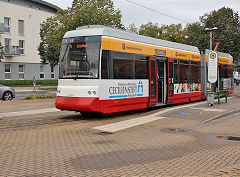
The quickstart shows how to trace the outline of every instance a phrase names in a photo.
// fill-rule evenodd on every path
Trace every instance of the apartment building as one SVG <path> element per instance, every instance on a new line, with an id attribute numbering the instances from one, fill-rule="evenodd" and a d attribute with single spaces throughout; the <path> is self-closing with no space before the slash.
<path id="1" fill-rule="evenodd" d="M 42 24 L 47 18 L 55 15 L 59 7 L 41 0 L 0 0 L 0 30 L 1 42 L 4 47 L 4 59 L 0 63 L 0 80 L 32 80 L 34 75 L 38 79 L 49 80 L 54 79 L 58 79 L 58 66 L 51 67 L 49 64 L 45 65 L 41 64 L 40 55 L 39 57 L 37 48 L 38 48 L 40 41 L 40 31 Z"/>

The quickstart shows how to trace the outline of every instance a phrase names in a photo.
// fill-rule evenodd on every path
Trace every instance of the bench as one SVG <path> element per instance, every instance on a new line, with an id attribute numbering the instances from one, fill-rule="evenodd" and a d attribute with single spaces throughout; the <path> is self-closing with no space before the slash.
<path id="1" fill-rule="evenodd" d="M 225 97 L 225 101 L 227 104 L 227 99 L 228 91 L 226 90 L 219 90 L 221 91 L 217 91 L 215 97 L 216 98 L 218 99 L 218 104 L 220 104 L 220 99 L 221 97 Z"/>

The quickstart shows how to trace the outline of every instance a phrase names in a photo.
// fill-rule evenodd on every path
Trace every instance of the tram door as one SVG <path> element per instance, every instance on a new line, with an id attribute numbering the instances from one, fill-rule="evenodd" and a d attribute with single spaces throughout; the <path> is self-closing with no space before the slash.
<path id="1" fill-rule="evenodd" d="M 149 86 L 150 86 L 149 89 L 149 104 L 150 108 L 152 106 L 156 106 L 157 98 L 157 70 L 156 61 L 156 57 L 149 57 L 149 83 L 150 81 Z"/>
<path id="2" fill-rule="evenodd" d="M 156 58 L 158 59 L 157 62 L 157 74 L 158 72 L 157 76 L 158 94 L 157 102 L 160 104 L 164 104 L 166 99 L 166 88 L 167 90 L 166 85 L 166 58 Z"/>

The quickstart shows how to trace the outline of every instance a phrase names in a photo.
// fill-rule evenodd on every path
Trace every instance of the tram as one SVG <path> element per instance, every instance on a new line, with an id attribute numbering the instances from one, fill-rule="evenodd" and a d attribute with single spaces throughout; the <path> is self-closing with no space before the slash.
<path id="1" fill-rule="evenodd" d="M 65 34 L 63 39 L 59 63 L 60 69 L 55 107 L 61 110 L 69 110 L 81 112 L 84 115 L 95 112 L 105 114 L 146 108 L 170 104 L 183 103 L 205 99 L 208 91 L 207 74 L 207 52 L 202 55 L 197 47 L 148 37 L 125 31 L 104 26 L 95 25 L 80 27 L 73 31 L 70 31 Z M 232 71 L 233 59 L 229 54 L 219 53 L 220 62 L 219 67 L 219 71 L 221 78 L 221 82 L 217 83 L 215 88 L 229 89 L 229 93 L 233 91 L 232 75 L 229 73 Z"/>

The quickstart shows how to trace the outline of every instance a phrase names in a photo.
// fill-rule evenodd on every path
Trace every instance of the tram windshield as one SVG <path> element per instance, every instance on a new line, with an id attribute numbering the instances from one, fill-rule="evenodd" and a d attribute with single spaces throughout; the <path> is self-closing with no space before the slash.
<path id="1" fill-rule="evenodd" d="M 101 37 L 99 36 L 92 36 L 88 37 L 80 37 L 63 39 L 61 51 L 60 56 L 60 69 L 59 78 L 88 78 L 90 79 L 99 77 L 99 63 L 100 43 Z"/>

